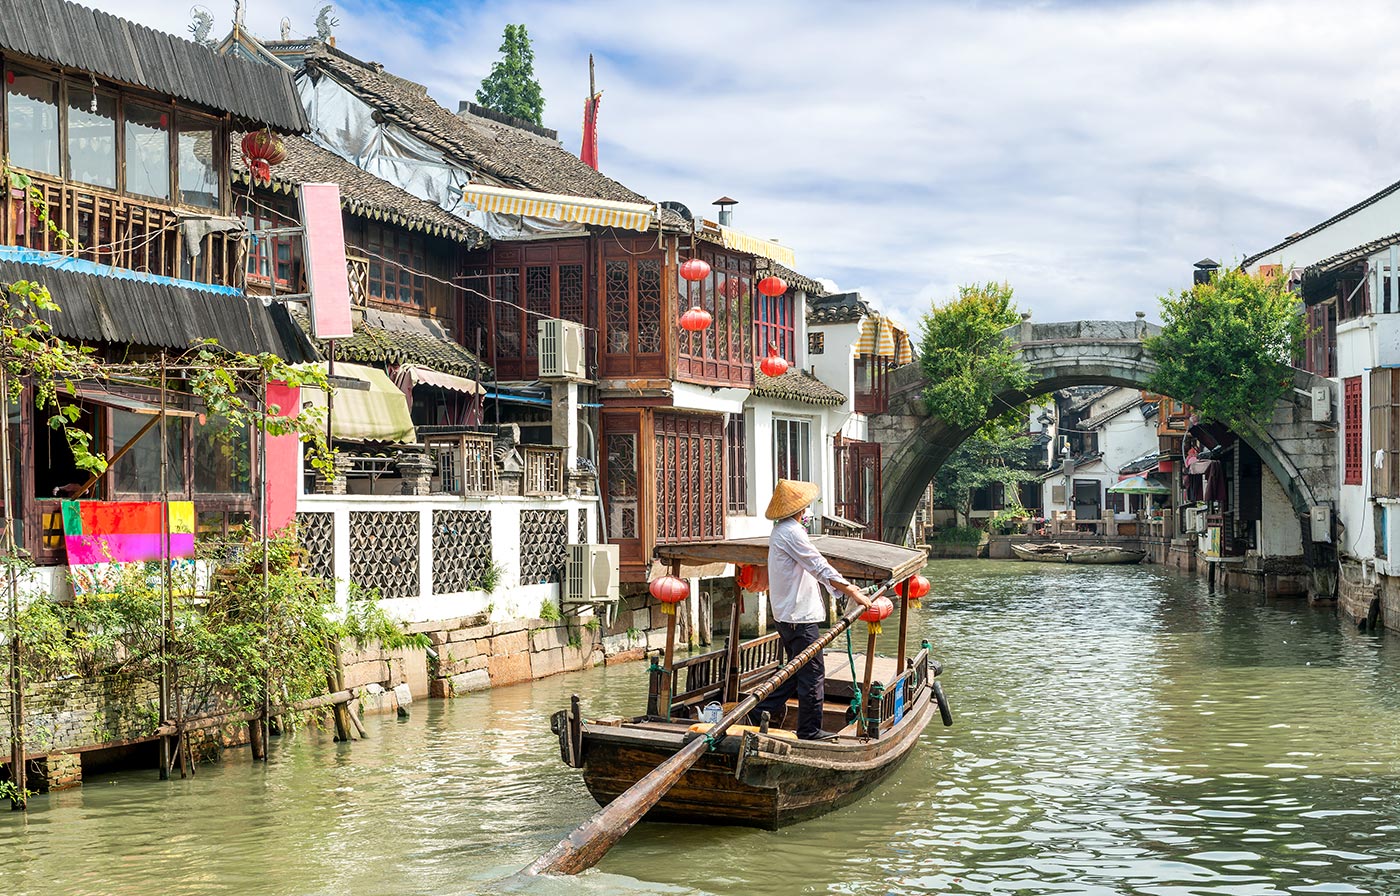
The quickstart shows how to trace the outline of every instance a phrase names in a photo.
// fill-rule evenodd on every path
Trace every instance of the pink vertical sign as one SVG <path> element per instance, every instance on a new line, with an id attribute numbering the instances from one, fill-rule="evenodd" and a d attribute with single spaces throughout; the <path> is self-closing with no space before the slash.
<path id="1" fill-rule="evenodd" d="M 306 273 L 310 292 L 310 312 L 313 338 L 322 339 L 350 338 L 353 334 L 347 265 L 339 184 L 301 184 L 299 195 L 304 232 Z"/>

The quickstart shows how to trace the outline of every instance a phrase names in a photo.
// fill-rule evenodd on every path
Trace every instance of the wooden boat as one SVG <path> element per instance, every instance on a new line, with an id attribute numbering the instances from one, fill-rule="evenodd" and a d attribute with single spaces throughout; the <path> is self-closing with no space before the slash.
<path id="1" fill-rule="evenodd" d="M 1145 551 L 1108 546 L 1102 546 L 1049 543 L 1033 544 L 1011 544 L 1012 552 L 1023 561 L 1083 564 L 1137 564 L 1145 558 Z"/>
<path id="2" fill-rule="evenodd" d="M 734 726 L 643 816 L 647 820 L 776 828 L 822 814 L 852 802 L 890 775 L 913 751 L 924 728 L 937 713 L 950 725 L 952 716 L 936 679 L 942 668 L 930 658 L 927 641 L 913 657 L 906 657 L 907 600 L 896 599 L 900 638 L 897 658 L 873 656 L 874 636 L 853 661 L 844 648 L 824 652 L 826 684 L 823 728 L 839 735 L 823 741 L 796 740 L 796 700 L 789 700 L 784 717 L 766 726 Z M 582 719 L 577 697 L 551 720 L 565 764 L 582 769 L 585 785 L 601 806 L 608 804 L 683 747 L 706 733 L 699 714 L 709 702 L 720 702 L 726 711 L 757 685 L 769 679 L 784 660 L 777 633 L 739 643 L 732 636 L 725 648 L 675 661 L 668 626 L 668 652 L 652 664 L 646 714 L 630 718 Z M 886 582 L 905 580 L 923 567 L 925 553 L 867 540 L 817 536 L 812 542 L 851 581 Z M 767 537 L 661 547 L 657 554 L 678 573 L 680 566 L 723 562 L 767 564 Z M 850 708 L 858 692 L 864 708 L 854 718 Z M 736 601 L 729 631 L 738 632 L 739 607 Z"/>

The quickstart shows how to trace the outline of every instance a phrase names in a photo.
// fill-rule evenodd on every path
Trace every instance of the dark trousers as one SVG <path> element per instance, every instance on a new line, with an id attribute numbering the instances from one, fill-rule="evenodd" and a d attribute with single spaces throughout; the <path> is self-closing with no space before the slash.
<path id="1" fill-rule="evenodd" d="M 809 739 L 822 733 L 822 716 L 824 697 L 824 659 L 819 653 L 756 707 L 751 713 L 757 719 L 766 710 L 775 724 L 782 723 L 786 702 L 796 692 L 799 704 L 797 734 L 800 739 Z M 818 623 L 787 623 L 779 621 L 776 626 L 784 651 L 785 662 L 789 661 L 820 638 Z"/>

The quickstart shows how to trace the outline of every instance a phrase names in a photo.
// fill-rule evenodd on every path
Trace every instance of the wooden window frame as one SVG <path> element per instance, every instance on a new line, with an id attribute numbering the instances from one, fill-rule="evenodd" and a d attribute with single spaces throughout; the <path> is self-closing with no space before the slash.
<path id="1" fill-rule="evenodd" d="M 1344 445 L 1344 485 L 1361 485 L 1363 480 L 1362 425 L 1361 419 L 1363 395 L 1361 376 L 1356 376 L 1343 379 L 1343 404 L 1344 416 L 1343 423 Z"/>
<path id="2" fill-rule="evenodd" d="M 586 324 L 590 313 L 590 268 L 587 241 L 580 239 L 546 241 L 537 244 L 503 243 L 492 246 L 488 273 L 493 299 L 488 317 L 491 361 L 499 381 L 533 380 L 538 376 L 537 337 L 539 321 L 549 318 L 558 318 Z M 519 348 L 503 350 L 499 335 L 519 331 Z M 564 291 L 572 276 L 577 276 L 579 293 L 576 299 Z M 537 288 L 541 282 L 546 285 L 543 293 Z"/>
<path id="3" fill-rule="evenodd" d="M 1400 367 L 1372 368 L 1370 376 L 1371 456 L 1381 455 L 1381 465 L 1373 471 L 1371 493 L 1372 497 L 1400 498 Z"/>
<path id="4" fill-rule="evenodd" d="M 747 429 L 745 413 L 728 414 L 725 431 L 727 463 L 728 511 L 730 515 L 749 515 L 747 441 Z"/>
<path id="5" fill-rule="evenodd" d="M 853 363 L 853 408 L 857 413 L 876 414 L 884 413 L 888 410 L 889 388 L 889 374 L 894 366 L 889 359 L 870 354 L 861 354 L 856 356 Z"/>
<path id="6" fill-rule="evenodd" d="M 367 222 L 361 236 L 362 246 L 352 247 L 357 251 L 365 254 L 369 260 L 366 296 L 370 303 L 393 310 L 426 313 L 429 308 L 427 284 L 428 250 L 425 234 L 378 222 Z M 402 280 L 395 277 L 393 297 L 385 295 L 389 284 L 387 273 L 391 269 L 410 278 L 411 298 L 406 301 L 399 297 Z M 405 264 L 399 257 L 405 250 L 410 258 Z M 380 291 L 377 295 L 374 291 L 376 286 Z M 378 276 L 374 272 L 375 268 L 379 269 Z"/>
<path id="7" fill-rule="evenodd" d="M 813 472 L 811 442 L 812 419 L 808 418 L 776 416 L 772 418 L 773 427 L 772 438 L 774 481 L 781 478 L 796 479 L 810 479 Z M 806 469 L 793 471 L 790 464 L 785 464 L 788 468 L 784 471 L 785 459 L 781 457 L 778 447 L 778 437 L 780 425 L 786 430 L 789 448 L 792 444 L 791 435 L 795 427 L 803 433 L 803 446 L 800 466 L 805 464 Z"/>
<path id="8" fill-rule="evenodd" d="M 721 415 L 665 412 L 655 412 L 652 420 L 655 472 L 655 519 L 657 544 L 724 539 L 726 530 L 726 508 L 725 418 Z"/>
<path id="9" fill-rule="evenodd" d="M 749 256 L 706 245 L 695 254 L 712 266 L 710 274 L 701 281 L 691 282 L 675 277 L 679 305 L 685 307 L 699 306 L 712 315 L 712 325 L 696 333 L 682 332 L 677 335 L 676 379 L 703 384 L 748 387 L 754 381 L 755 339 L 757 332 L 754 327 L 755 261 Z"/>
<path id="10" fill-rule="evenodd" d="M 790 289 L 778 296 L 768 296 L 756 292 L 754 317 L 755 335 L 754 345 L 756 357 L 760 358 L 766 356 L 770 344 L 776 346 L 779 354 L 791 364 L 796 364 L 796 308 L 794 291 Z"/>
<path id="11" fill-rule="evenodd" d="M 676 320 L 672 290 L 667 286 L 674 275 L 664 252 L 657 246 L 655 237 L 623 238 L 614 234 L 599 239 L 595 273 L 596 317 L 596 354 L 600 376 L 607 378 L 666 377 L 673 339 L 670 333 L 676 328 L 667 322 Z M 659 276 L 654 302 L 642 303 L 643 281 L 653 276 Z M 623 325 L 626 329 L 626 343 L 618 350 L 614 350 L 613 333 Z M 648 330 L 649 351 L 642 351 L 642 332 Z"/>
<path id="12" fill-rule="evenodd" d="M 249 285 L 271 286 L 275 275 L 277 289 L 285 291 L 297 291 L 301 281 L 302 253 L 301 240 L 291 235 L 257 236 L 260 230 L 300 225 L 295 213 L 276 200 L 268 202 L 249 202 L 242 218 L 250 237 L 245 266 L 245 280 Z M 286 262 L 280 260 L 280 250 L 287 247 L 288 255 Z M 287 267 L 287 276 L 283 277 L 280 270 L 284 263 Z M 269 275 L 262 272 L 264 266 L 275 274 Z M 276 259 L 275 265 L 269 263 L 269 258 Z"/>

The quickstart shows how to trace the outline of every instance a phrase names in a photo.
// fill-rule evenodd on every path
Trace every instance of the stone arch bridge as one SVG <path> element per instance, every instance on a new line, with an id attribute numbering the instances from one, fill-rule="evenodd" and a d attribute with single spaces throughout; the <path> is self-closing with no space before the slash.
<path id="1" fill-rule="evenodd" d="M 1031 391 L 998 396 L 1009 404 L 1019 404 L 1030 396 L 1079 385 L 1112 385 L 1143 389 L 1157 366 L 1143 348 L 1143 338 L 1160 330 L 1140 317 L 1134 321 L 1090 321 L 1035 324 L 1028 319 L 1007 331 L 1036 380 Z M 893 372 L 888 413 L 871 418 L 871 438 L 884 446 L 882 486 L 884 540 L 903 543 L 920 498 L 947 457 L 976 429 L 956 427 L 926 413 L 920 396 L 926 383 L 916 363 Z M 1235 433 L 1255 450 L 1283 487 L 1304 529 L 1304 544 L 1308 544 L 1307 521 L 1311 506 L 1336 504 L 1336 424 L 1313 422 L 1313 389 L 1324 388 L 1329 404 L 1328 420 L 1336 420 L 1336 389 L 1329 380 L 1295 369 L 1293 389 L 1277 402 L 1271 424 L 1262 430 L 1242 426 Z"/>

